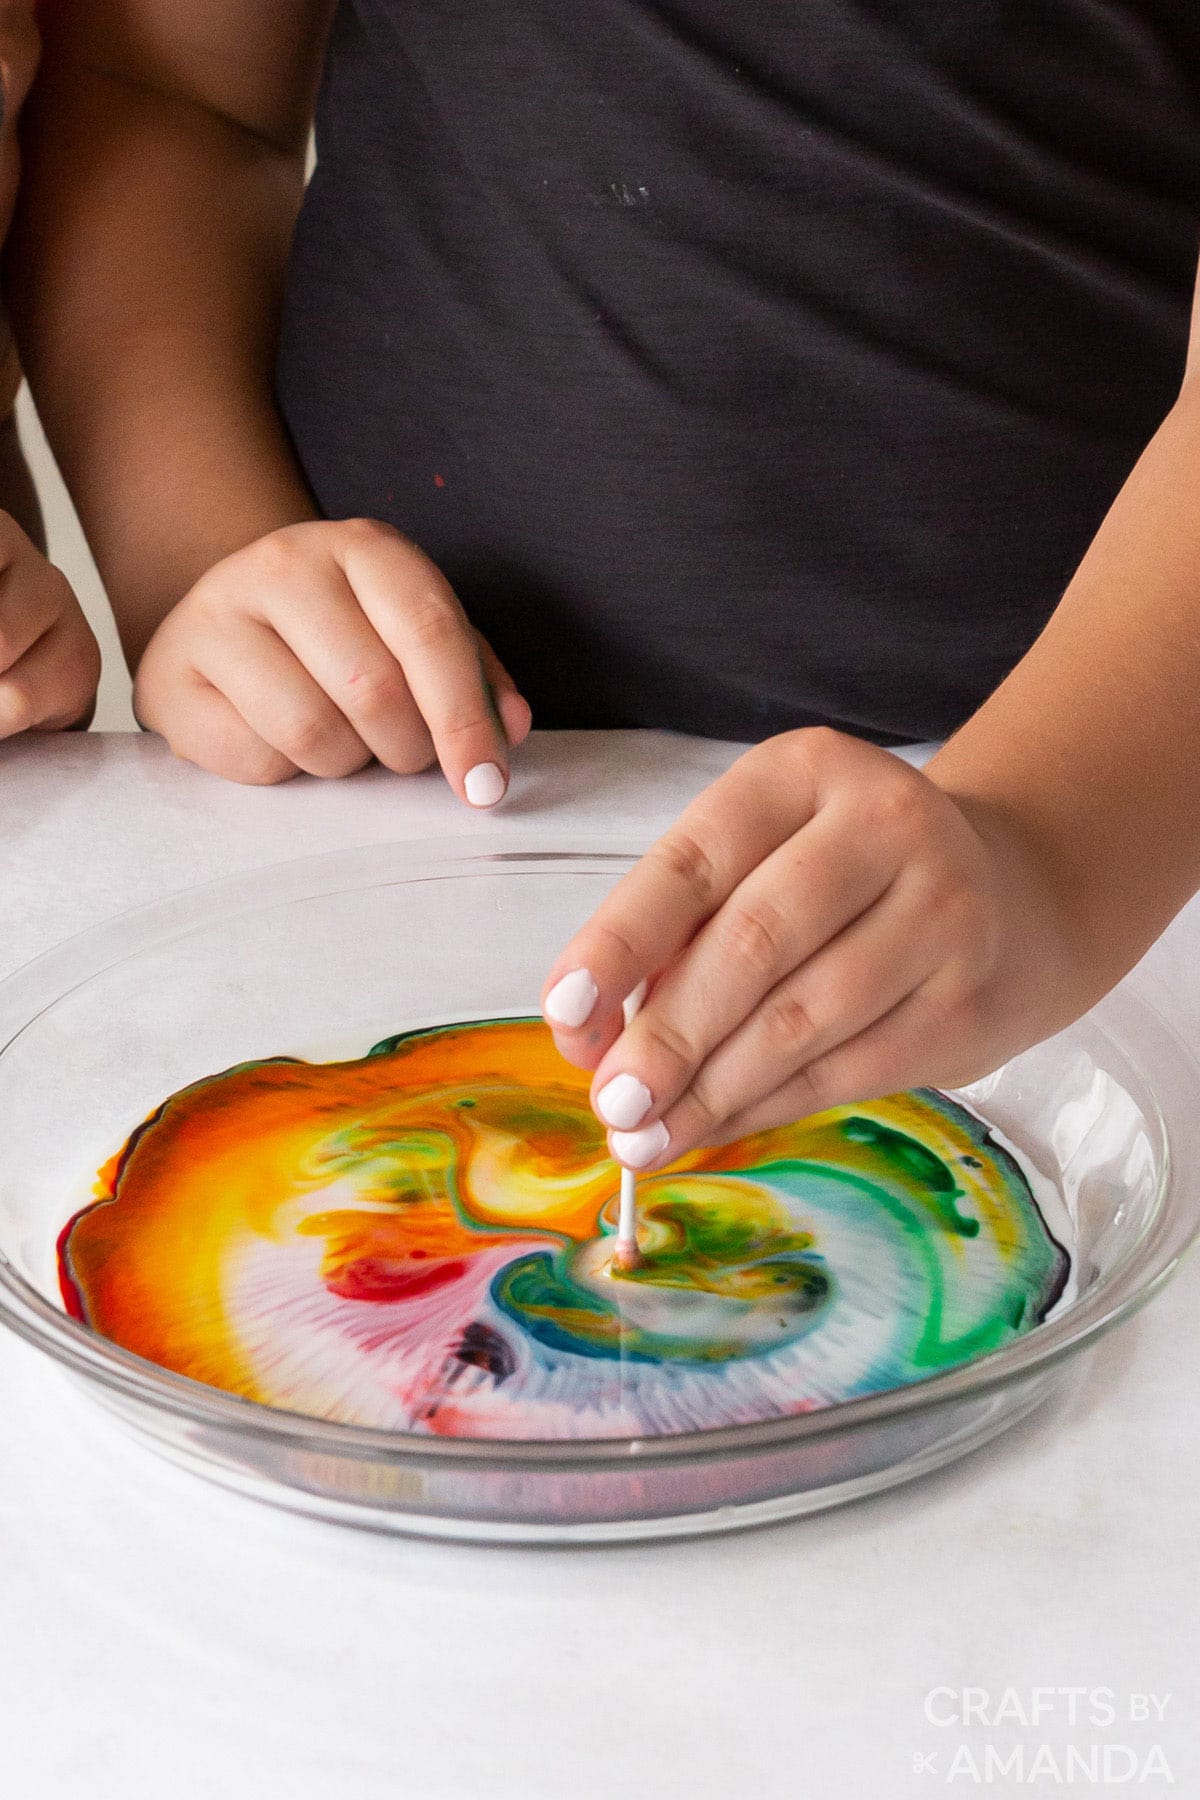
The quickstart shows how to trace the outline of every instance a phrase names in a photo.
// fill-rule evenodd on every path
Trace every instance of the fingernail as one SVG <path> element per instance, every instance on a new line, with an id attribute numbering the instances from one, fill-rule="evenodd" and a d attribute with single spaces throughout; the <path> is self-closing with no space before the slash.
<path id="1" fill-rule="evenodd" d="M 468 771 L 464 778 L 464 790 L 468 802 L 474 807 L 490 807 L 503 798 L 507 784 L 503 772 L 497 764 L 489 762 L 477 765 Z"/>
<path id="2" fill-rule="evenodd" d="M 624 1024 L 628 1026 L 638 1014 L 645 999 L 648 989 L 648 980 L 644 977 L 632 992 L 623 1000 L 622 1007 Z"/>
<path id="3" fill-rule="evenodd" d="M 620 1073 L 606 1084 L 596 1096 L 596 1109 L 605 1124 L 628 1132 L 641 1123 L 652 1103 L 652 1095 L 645 1083 L 630 1073 Z"/>
<path id="4" fill-rule="evenodd" d="M 543 1005 L 543 1014 L 551 1023 L 573 1028 L 581 1027 L 590 1016 L 598 998 L 598 986 L 586 967 L 571 971 L 557 982 L 547 995 Z"/>
<path id="5" fill-rule="evenodd" d="M 640 1130 L 634 1131 L 613 1130 L 610 1134 L 610 1146 L 617 1159 L 630 1168 L 640 1169 L 661 1157 L 670 1143 L 670 1134 L 664 1123 L 660 1120 Z"/>

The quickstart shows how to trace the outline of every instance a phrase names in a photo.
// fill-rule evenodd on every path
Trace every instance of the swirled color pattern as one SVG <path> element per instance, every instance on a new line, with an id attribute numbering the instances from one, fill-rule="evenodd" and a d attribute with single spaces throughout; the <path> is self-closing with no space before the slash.
<path id="1" fill-rule="evenodd" d="M 1068 1257 L 1047 1227 L 1020 1167 L 970 1112 L 929 1089 L 829 1112 L 719 1148 L 694 1152 L 639 1184 L 642 1267 L 625 1276 L 611 1266 L 618 1175 L 588 1101 L 588 1077 L 562 1062 L 540 1020 L 506 1019 L 444 1026 L 391 1038 L 359 1060 L 325 1063 L 279 1058 L 242 1065 L 172 1095 L 100 1174 L 96 1200 L 74 1216 L 59 1240 L 62 1293 L 73 1314 L 147 1360 L 270 1406 L 379 1428 L 505 1439 L 661 1434 L 783 1416 L 918 1379 L 994 1349 L 1037 1324 L 1063 1288 Z"/>

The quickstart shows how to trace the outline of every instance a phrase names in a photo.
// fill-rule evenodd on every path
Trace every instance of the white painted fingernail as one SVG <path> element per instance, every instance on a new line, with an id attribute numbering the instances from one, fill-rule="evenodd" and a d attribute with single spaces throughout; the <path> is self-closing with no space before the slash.
<path id="1" fill-rule="evenodd" d="M 643 978 L 631 994 L 626 997 L 622 1004 L 624 1025 L 628 1026 L 637 1015 L 645 999 L 648 988 L 648 979 Z"/>
<path id="2" fill-rule="evenodd" d="M 597 1001 L 599 990 L 594 978 L 585 967 L 571 971 L 559 980 L 546 996 L 543 1007 L 544 1016 L 552 1023 L 570 1028 L 579 1028 L 587 1021 Z"/>
<path id="3" fill-rule="evenodd" d="M 504 796 L 507 784 L 503 772 L 497 764 L 489 762 L 477 765 L 468 771 L 464 778 L 464 790 L 468 802 L 474 807 L 489 807 L 496 804 Z"/>
<path id="4" fill-rule="evenodd" d="M 670 1134 L 664 1123 L 660 1120 L 640 1130 L 634 1131 L 615 1130 L 610 1133 L 610 1145 L 617 1159 L 628 1167 L 640 1169 L 662 1156 L 670 1142 Z"/>
<path id="5" fill-rule="evenodd" d="M 645 1083 L 631 1073 L 620 1073 L 609 1081 L 599 1092 L 596 1099 L 596 1109 L 606 1124 L 622 1131 L 629 1131 L 640 1124 L 652 1105 L 652 1095 Z"/>

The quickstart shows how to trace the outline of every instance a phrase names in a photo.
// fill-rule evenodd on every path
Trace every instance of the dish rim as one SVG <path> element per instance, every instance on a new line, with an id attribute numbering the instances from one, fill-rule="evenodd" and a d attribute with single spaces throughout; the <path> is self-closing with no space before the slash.
<path id="1" fill-rule="evenodd" d="M 1159 1164 L 1152 1214 L 1136 1239 L 1082 1296 L 1014 1342 L 939 1374 L 808 1412 L 738 1425 L 653 1437 L 579 1439 L 447 1438 L 342 1423 L 263 1404 L 193 1380 L 140 1357 L 60 1310 L 16 1269 L 0 1245 L 0 1322 L 69 1371 L 152 1413 L 321 1456 L 505 1470 L 586 1467 L 597 1471 L 654 1463 L 686 1464 L 734 1454 L 768 1454 L 986 1396 L 1050 1369 L 1138 1311 L 1165 1285 L 1200 1238 L 1200 1181 L 1190 1198 L 1179 1188 L 1179 1168 L 1200 1168 L 1200 1107 L 1172 1106 L 1170 1130 L 1156 1089 L 1121 1029 L 1139 1042 L 1147 1036 L 1169 1054 L 1174 1098 L 1182 1104 L 1185 1080 L 1200 1095 L 1200 1062 L 1167 1021 L 1146 1001 L 1120 986 L 1067 1031 L 1095 1031 L 1144 1091 L 1146 1118 L 1158 1135 Z M 570 833 L 550 848 L 536 835 L 525 845 L 505 836 L 386 841 L 286 860 L 198 885 L 121 913 L 62 941 L 0 980 L 0 1081 L 7 1051 L 42 1015 L 86 983 L 121 963 L 238 916 L 372 886 L 385 886 L 570 865 L 580 874 L 624 872 L 647 845 L 632 833 Z"/>

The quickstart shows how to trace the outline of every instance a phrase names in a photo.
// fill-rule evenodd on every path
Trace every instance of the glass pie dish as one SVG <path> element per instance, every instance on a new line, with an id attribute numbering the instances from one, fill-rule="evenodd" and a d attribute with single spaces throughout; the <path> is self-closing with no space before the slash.
<path id="1" fill-rule="evenodd" d="M 666 1435 L 525 1440 L 441 1436 L 343 1423 L 265 1405 L 146 1361 L 69 1315 L 60 1295 L 56 1244 L 67 1219 L 89 1200 L 93 1175 L 169 1094 L 240 1063 L 287 1054 L 360 1055 L 381 1040 L 446 1021 L 515 1018 L 535 1011 L 542 978 L 558 950 L 635 858 L 636 847 L 599 838 L 515 850 L 508 839 L 476 837 L 468 845 L 398 844 L 303 859 L 177 897 L 84 933 L 0 984 L 0 1319 L 57 1361 L 142 1440 L 181 1465 L 243 1493 L 324 1518 L 382 1529 L 477 1540 L 565 1542 L 664 1536 L 729 1528 L 814 1511 L 903 1482 L 955 1459 L 1024 1417 L 1053 1391 L 1070 1357 L 1147 1300 L 1170 1275 L 1200 1229 L 1200 1070 L 1163 1021 L 1121 990 L 1077 1024 L 957 1096 L 1056 1191 L 1070 1219 L 1073 1269 L 1067 1296 L 1031 1331 L 991 1352 L 916 1382 L 780 1418 Z"/>

